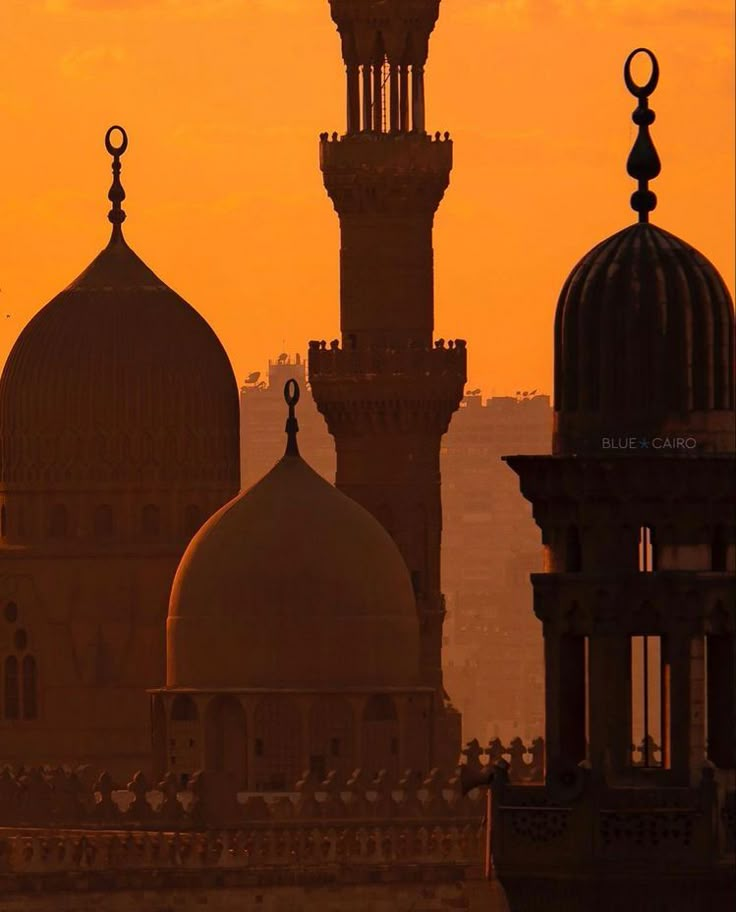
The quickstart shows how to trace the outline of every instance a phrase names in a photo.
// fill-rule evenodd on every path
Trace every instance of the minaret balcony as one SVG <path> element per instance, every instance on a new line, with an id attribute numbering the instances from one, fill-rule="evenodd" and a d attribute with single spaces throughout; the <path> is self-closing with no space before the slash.
<path id="1" fill-rule="evenodd" d="M 320 166 L 324 173 L 337 173 L 366 171 L 428 173 L 449 175 L 452 165 L 453 144 L 448 133 L 431 135 L 423 132 L 379 132 L 366 131 L 358 133 L 345 135 L 323 133 L 320 138 Z"/>

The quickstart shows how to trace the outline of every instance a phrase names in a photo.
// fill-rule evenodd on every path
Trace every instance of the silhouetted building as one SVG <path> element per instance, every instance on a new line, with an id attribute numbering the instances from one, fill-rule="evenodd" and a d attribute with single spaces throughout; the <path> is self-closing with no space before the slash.
<path id="1" fill-rule="evenodd" d="M 185 546 L 204 519 L 238 491 L 238 390 L 226 352 L 204 319 L 151 271 L 124 241 L 120 157 L 128 143 L 123 131 L 120 147 L 111 145 L 110 130 L 105 144 L 114 157 L 110 243 L 80 276 L 36 314 L 22 332 L 7 359 L 0 384 L 0 594 L 5 624 L 0 722 L 4 762 L 29 763 L 78 761 L 125 769 L 147 763 L 150 756 L 150 717 L 146 689 L 161 682 L 164 675 L 164 620 L 173 575 Z"/>
<path id="2" fill-rule="evenodd" d="M 518 397 L 494 397 L 483 401 L 479 391 L 466 395 L 442 443 L 441 463 L 444 516 L 442 551 L 442 575 L 448 611 L 444 634 L 443 663 L 447 685 L 462 712 L 464 739 L 498 736 L 507 741 L 516 736 L 529 740 L 544 731 L 544 703 L 542 637 L 538 625 L 528 608 L 529 574 L 542 569 L 536 525 L 512 475 L 501 459 L 502 454 L 515 450 L 530 453 L 550 452 L 551 412 L 548 396 L 520 393 Z"/>
<path id="3" fill-rule="evenodd" d="M 372 0 L 359 4 L 345 0 L 331 0 L 332 15 L 340 34 L 347 79 L 347 129 L 345 135 L 322 136 L 320 159 L 325 185 L 340 219 L 340 310 L 342 341 L 310 342 L 309 373 L 314 398 L 336 442 L 336 485 L 377 517 L 397 543 L 411 573 L 420 625 L 422 682 L 434 689 L 434 746 L 430 764 L 454 764 L 460 745 L 460 717 L 443 691 L 441 652 L 445 608 L 440 586 L 441 519 L 439 443 L 462 397 L 466 370 L 465 342 L 433 342 L 433 217 L 449 181 L 453 149 L 448 134 L 431 136 L 425 132 L 424 68 L 430 36 L 438 16 L 439 0 L 419 0 L 409 6 L 401 0 Z"/>
<path id="4" fill-rule="evenodd" d="M 493 781 L 491 855 L 513 912 L 542 909 L 573 912 L 664 909 L 673 912 L 731 908 L 736 895 L 734 812 L 736 777 L 736 537 L 733 508 L 736 497 L 736 414 L 734 408 L 734 318 L 731 298 L 716 268 L 693 247 L 647 220 L 657 201 L 647 184 L 661 168 L 647 128 L 655 120 L 647 101 L 658 80 L 658 66 L 650 51 L 653 73 L 645 87 L 634 84 L 630 71 L 634 51 L 625 64 L 626 87 L 639 99 L 633 118 L 640 130 L 627 167 L 639 185 L 631 200 L 640 221 L 600 243 L 575 266 L 561 293 L 555 319 L 555 424 L 552 456 L 508 456 L 543 534 L 546 572 L 533 576 L 534 608 L 544 630 L 547 768 L 544 787 L 511 787 L 501 766 Z M 636 716 L 643 721 L 645 744 L 641 758 L 632 749 Z M 660 752 L 650 751 L 650 722 L 657 719 Z"/>
<path id="5" fill-rule="evenodd" d="M 265 477 L 215 514 L 193 538 L 174 579 L 167 626 L 167 688 L 153 698 L 158 771 L 189 775 L 198 770 L 227 776 L 237 788 L 254 790 L 290 788 L 304 770 L 313 770 L 321 783 L 329 770 L 344 776 L 359 767 L 373 778 L 384 769 L 393 782 L 404 769 L 426 770 L 430 750 L 432 689 L 419 684 L 419 626 L 408 570 L 393 540 L 369 512 L 321 478 L 298 454 L 296 418 L 289 418 L 287 452 Z M 287 383 L 292 411 L 300 390 L 293 379 Z M 309 531 L 306 535 L 291 536 L 292 529 Z"/>

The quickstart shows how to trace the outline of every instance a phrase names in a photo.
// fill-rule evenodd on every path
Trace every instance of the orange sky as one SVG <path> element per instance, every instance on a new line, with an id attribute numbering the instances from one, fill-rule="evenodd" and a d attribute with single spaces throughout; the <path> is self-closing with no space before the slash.
<path id="1" fill-rule="evenodd" d="M 239 380 L 281 351 L 305 350 L 307 340 L 338 335 L 338 222 L 320 181 L 317 137 L 320 132 L 344 129 L 343 69 L 327 0 L 1 0 L 0 13 L 0 363 L 29 317 L 80 272 L 107 240 L 109 161 L 103 147 L 104 130 L 115 121 L 127 127 L 131 143 L 123 161 L 127 240 L 157 273 L 204 314 L 224 342 Z M 575 261 L 593 244 L 632 221 L 625 161 L 634 135 L 630 115 L 636 103 L 623 86 L 621 68 L 628 51 L 644 43 L 658 54 L 663 75 L 651 103 L 658 116 L 653 133 L 664 167 L 653 187 L 661 200 L 653 220 L 697 246 L 714 262 L 734 291 L 734 34 L 733 0 L 443 0 L 427 69 L 428 130 L 449 130 L 455 141 L 455 170 L 436 222 L 436 335 L 469 339 L 469 385 L 497 395 L 551 386 L 553 312 L 559 288 Z"/>

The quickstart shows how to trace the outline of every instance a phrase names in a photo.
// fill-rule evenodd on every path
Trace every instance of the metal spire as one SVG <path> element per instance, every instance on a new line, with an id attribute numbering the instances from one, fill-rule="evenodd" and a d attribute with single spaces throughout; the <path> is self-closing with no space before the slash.
<path id="1" fill-rule="evenodd" d="M 627 56 L 624 68 L 624 79 L 628 91 L 638 99 L 639 103 L 632 115 L 632 120 L 639 128 L 638 135 L 627 161 L 627 173 L 638 182 L 638 189 L 631 195 L 631 206 L 639 215 L 639 223 L 649 222 L 649 213 L 655 209 L 657 204 L 657 197 L 648 187 L 648 182 L 658 176 L 661 170 L 661 163 L 648 129 L 655 119 L 655 113 L 648 107 L 648 99 L 657 86 L 659 78 L 659 65 L 655 56 L 648 48 L 637 48 Z M 641 53 L 646 54 L 650 59 L 652 70 L 648 82 L 642 86 L 636 84 L 631 73 L 631 65 L 634 57 Z"/>
<path id="2" fill-rule="evenodd" d="M 122 209 L 122 203 L 126 196 L 125 192 L 120 181 L 120 175 L 121 167 L 120 158 L 126 150 L 128 145 L 128 137 L 122 126 L 114 125 L 107 130 L 105 137 L 105 146 L 107 151 L 113 158 L 112 168 L 113 180 L 107 197 L 112 202 L 112 208 L 108 214 L 108 218 L 113 226 L 111 238 L 111 242 L 122 241 L 122 222 L 126 219 L 126 214 Z M 121 138 L 119 146 L 112 145 L 111 137 L 114 131 L 119 131 Z"/>
<path id="3" fill-rule="evenodd" d="M 287 438 L 287 443 L 285 453 L 286 456 L 300 456 L 297 441 L 297 434 L 299 430 L 298 422 L 295 415 L 295 407 L 299 400 L 300 396 L 300 390 L 298 382 L 292 378 L 285 383 L 284 390 L 284 398 L 289 408 L 289 412 L 285 427 Z"/>

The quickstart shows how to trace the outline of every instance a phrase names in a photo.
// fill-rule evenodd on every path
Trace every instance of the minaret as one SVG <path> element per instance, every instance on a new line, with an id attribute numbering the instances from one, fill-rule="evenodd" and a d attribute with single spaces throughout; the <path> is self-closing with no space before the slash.
<path id="1" fill-rule="evenodd" d="M 347 133 L 321 136 L 320 161 L 326 187 L 341 221 L 340 302 L 342 343 L 310 342 L 309 372 L 313 395 L 336 441 L 336 485 L 373 513 L 393 536 L 411 571 L 422 635 L 422 680 L 436 691 L 435 748 L 433 764 L 455 764 L 460 743 L 459 714 L 450 707 L 442 686 L 441 652 L 444 603 L 440 585 L 441 508 L 439 455 L 440 441 L 462 397 L 466 376 L 465 342 L 433 342 L 433 218 L 449 181 L 453 153 L 449 134 L 429 136 L 425 131 L 424 69 L 429 39 L 438 15 L 440 0 L 365 0 L 330 0 L 332 16 L 340 34 L 347 79 Z"/>
<path id="2" fill-rule="evenodd" d="M 545 572 L 533 575 L 534 611 L 544 626 L 547 770 L 545 787 L 510 787 L 500 769 L 493 780 L 492 860 L 513 912 L 539 908 L 534 897 L 543 896 L 545 910 L 571 912 L 666 909 L 670 912 L 727 908 L 735 893 L 733 821 L 736 777 L 736 531 L 733 514 L 736 491 L 733 305 L 723 279 L 702 253 L 648 220 L 658 201 L 648 185 L 661 168 L 648 128 L 656 118 L 648 102 L 660 75 L 653 53 L 637 48 L 625 62 L 625 82 L 638 103 L 632 117 L 639 131 L 626 168 L 639 185 L 630 200 L 638 221 L 594 247 L 573 269 L 560 295 L 555 322 L 555 427 L 552 456 L 507 456 L 533 509 L 545 548 Z M 630 61 L 643 50 L 653 67 L 646 85 L 633 82 Z"/>

